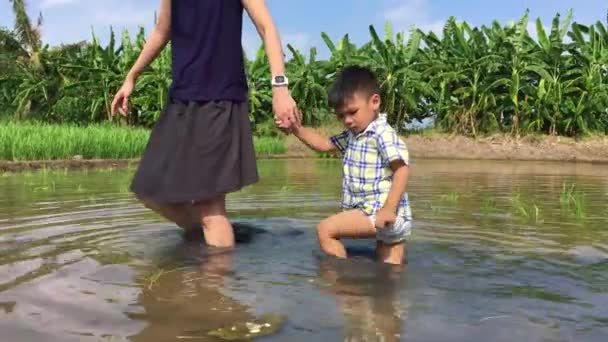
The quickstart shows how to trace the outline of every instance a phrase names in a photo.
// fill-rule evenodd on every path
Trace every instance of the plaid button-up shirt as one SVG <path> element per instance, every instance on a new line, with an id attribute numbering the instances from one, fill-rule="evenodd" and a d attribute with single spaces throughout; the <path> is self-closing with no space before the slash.
<path id="1" fill-rule="evenodd" d="M 374 215 L 379 209 L 383 207 L 391 188 L 393 172 L 390 167 L 389 163 L 400 158 L 409 166 L 409 154 L 406 145 L 388 123 L 386 119 L 386 114 L 380 114 L 363 132 L 356 134 L 348 129 L 329 138 L 343 156 L 342 209 L 359 209 L 370 215 Z M 399 204 L 397 214 L 402 217 L 411 218 L 411 211 L 407 192 L 405 192 Z"/>

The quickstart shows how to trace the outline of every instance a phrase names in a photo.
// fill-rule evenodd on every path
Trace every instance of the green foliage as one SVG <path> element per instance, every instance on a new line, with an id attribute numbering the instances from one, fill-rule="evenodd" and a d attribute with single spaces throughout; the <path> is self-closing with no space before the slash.
<path id="1" fill-rule="evenodd" d="M 285 42 L 291 56 L 286 66 L 291 82 L 291 92 L 303 113 L 304 122 L 309 125 L 331 124 L 335 118 L 327 107 L 327 90 L 340 68 L 353 64 L 365 65 L 373 69 L 381 81 L 383 108 L 388 114 L 391 123 L 400 128 L 406 124 L 431 120 L 438 130 L 471 136 L 500 132 L 516 135 L 540 133 L 571 136 L 608 132 L 608 28 L 601 21 L 591 25 L 572 23 L 572 13 L 556 14 L 548 31 L 540 20 L 534 21 L 538 37 L 534 40 L 528 32 L 529 17 L 527 11 L 518 22 L 506 25 L 495 22 L 488 26 L 473 27 L 452 17 L 448 19 L 441 34 L 413 29 L 407 33 L 394 33 L 390 24 L 385 25 L 383 37 L 370 25 L 368 42 L 360 46 L 353 44 L 347 34 L 335 42 L 325 33 L 320 34 L 331 55 L 325 60 L 318 60 L 316 48 L 311 48 L 306 55 Z M 0 31 L 0 66 L 10 72 L 0 74 L 0 107 L 17 120 L 35 119 L 46 122 L 87 124 L 123 120 L 122 124 L 151 127 L 159 116 L 171 81 L 171 48 L 170 44 L 141 76 L 131 99 L 133 114 L 126 119 L 111 118 L 109 114 L 111 100 L 145 43 L 145 33 L 141 28 L 133 42 L 126 31 L 118 41 L 113 31 L 108 46 L 101 46 L 94 34 L 91 41 L 50 48 L 36 43 L 34 27 L 28 32 L 29 21 L 22 20 L 20 32 Z M 269 67 L 264 49 L 262 45 L 254 56 L 246 56 L 246 63 L 251 109 L 250 119 L 258 135 L 269 133 L 273 119 Z M 38 51 L 35 59 L 31 51 Z"/>

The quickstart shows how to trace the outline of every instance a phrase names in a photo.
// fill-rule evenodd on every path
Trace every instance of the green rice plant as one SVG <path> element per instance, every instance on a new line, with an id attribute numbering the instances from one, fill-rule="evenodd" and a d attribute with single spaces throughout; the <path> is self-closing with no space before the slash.
<path id="1" fill-rule="evenodd" d="M 149 131 L 141 128 L 118 127 L 111 125 L 94 125 L 83 127 L 72 125 L 53 125 L 41 123 L 23 122 L 19 123 L 9 123 L 0 126 L 0 159 L 12 161 L 35 160 L 52 160 L 77 158 L 88 159 L 120 159 L 137 157 L 144 151 L 149 135 Z"/>
<path id="2" fill-rule="evenodd" d="M 562 213 L 564 213 L 568 216 L 573 216 L 579 219 L 584 219 L 586 215 L 585 195 L 581 190 L 577 189 L 575 183 L 568 186 L 563 182 L 562 189 L 560 196 L 560 202 Z"/>
<path id="3" fill-rule="evenodd" d="M 440 196 L 441 200 L 448 203 L 455 204 L 459 201 L 460 197 L 460 195 L 458 192 L 452 191 L 447 194 L 444 194 Z"/>
<path id="4" fill-rule="evenodd" d="M 481 200 L 481 206 L 480 210 L 482 214 L 488 215 L 487 214 L 495 212 L 497 208 L 496 198 L 495 198 L 491 196 L 484 196 Z"/>
<path id="5" fill-rule="evenodd" d="M 0 125 L 0 160 L 17 161 L 45 160 L 86 159 L 127 159 L 140 157 L 144 150 L 150 134 L 149 130 L 141 128 L 123 127 L 112 125 L 92 125 L 83 127 L 74 125 L 53 125 L 44 123 L 22 122 L 11 122 Z M 258 155 L 266 155 L 281 154 L 286 152 L 286 146 L 283 139 L 278 137 L 255 137 L 254 146 Z M 40 171 L 45 174 L 47 170 Z"/>
<path id="6" fill-rule="evenodd" d="M 491 212 L 495 210 L 497 205 L 496 201 L 494 197 L 484 197 L 482 200 L 481 210 L 483 213 L 487 213 Z"/>
<path id="7" fill-rule="evenodd" d="M 282 154 L 286 153 L 287 149 L 285 144 L 284 139 L 276 137 L 254 137 L 254 146 L 257 156 L 273 155 Z"/>
<path id="8" fill-rule="evenodd" d="M 510 199 L 512 206 L 512 211 L 514 215 L 536 223 L 541 223 L 542 221 L 540 212 L 540 208 L 534 203 L 529 203 L 523 200 L 520 193 L 518 193 L 513 196 Z"/>

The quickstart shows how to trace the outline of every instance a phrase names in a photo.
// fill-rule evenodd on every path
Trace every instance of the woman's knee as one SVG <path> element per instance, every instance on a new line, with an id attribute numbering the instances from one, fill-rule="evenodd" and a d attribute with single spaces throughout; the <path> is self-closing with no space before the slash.
<path id="1" fill-rule="evenodd" d="M 147 198 L 136 195 L 136 199 L 145 207 L 149 209 L 156 209 L 160 207 L 160 205 L 152 200 Z"/>
<path id="2" fill-rule="evenodd" d="M 218 196 L 218 197 L 206 200 L 201 201 L 197 203 L 201 216 L 204 221 L 206 217 L 226 216 L 226 201 L 224 196 Z"/>

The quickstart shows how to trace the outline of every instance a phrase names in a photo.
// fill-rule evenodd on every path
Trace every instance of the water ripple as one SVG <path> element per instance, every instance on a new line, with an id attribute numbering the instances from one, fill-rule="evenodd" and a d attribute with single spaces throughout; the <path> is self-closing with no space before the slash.
<path id="1" fill-rule="evenodd" d="M 256 320 L 264 313 L 287 314 L 288 321 L 279 334 L 279 340 L 335 340 L 375 332 L 389 339 L 400 336 L 416 342 L 441 338 L 458 341 L 508 340 L 510 330 L 524 331 L 527 341 L 594 341 L 608 333 L 608 280 L 607 181 L 605 168 L 532 163 L 417 161 L 409 188 L 414 214 L 414 234 L 408 246 L 408 271 L 397 274 L 373 261 L 373 243 L 346 241 L 352 260 L 338 261 L 324 257 L 318 248 L 314 229 L 319 220 L 339 210 L 340 166 L 331 161 L 271 161 L 261 164 L 261 182 L 229 197 L 229 213 L 241 224 L 255 228 L 252 242 L 241 244 L 233 254 L 215 255 L 199 244 L 183 241 L 180 230 L 144 208 L 126 190 L 133 170 L 117 170 L 110 172 L 37 173 L 0 177 L 0 223 L 0 328 L 9 339 L 92 340 L 106 339 L 144 341 L 174 340 L 176 336 L 198 336 L 233 323 Z M 560 202 L 565 184 L 574 184 L 583 194 L 578 212 Z"/>

